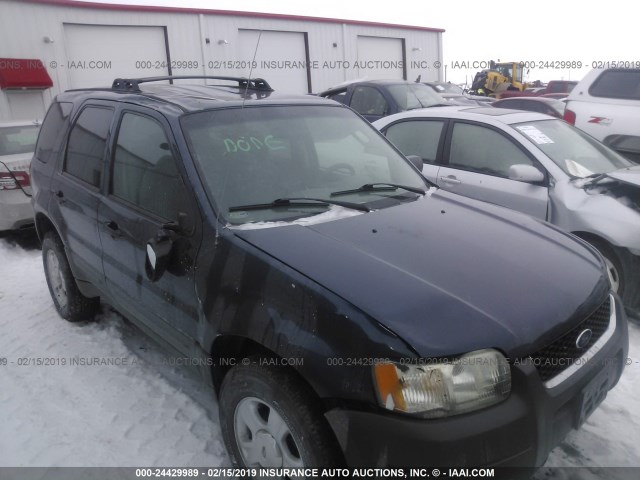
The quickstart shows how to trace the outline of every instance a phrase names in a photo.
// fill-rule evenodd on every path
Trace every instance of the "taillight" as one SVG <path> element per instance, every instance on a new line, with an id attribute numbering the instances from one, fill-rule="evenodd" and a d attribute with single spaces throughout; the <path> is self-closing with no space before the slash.
<path id="1" fill-rule="evenodd" d="M 0 190 L 13 190 L 30 186 L 30 177 L 28 173 L 23 171 L 15 171 L 10 173 L 8 172 L 0 172 Z"/>
<path id="2" fill-rule="evenodd" d="M 563 117 L 563 119 L 568 123 L 572 125 L 575 125 L 576 119 L 576 114 L 572 111 L 566 108 Z"/>

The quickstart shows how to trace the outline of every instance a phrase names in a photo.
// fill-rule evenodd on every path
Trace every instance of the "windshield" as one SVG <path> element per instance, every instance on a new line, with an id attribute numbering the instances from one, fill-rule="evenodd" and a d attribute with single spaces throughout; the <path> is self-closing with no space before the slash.
<path id="1" fill-rule="evenodd" d="M 39 125 L 29 125 L 27 126 L 14 126 L 0 127 L 0 155 L 10 155 L 34 152 L 39 130 Z"/>
<path id="2" fill-rule="evenodd" d="M 265 208 L 237 208 L 270 203 L 278 199 L 311 199 L 336 201 L 331 193 L 358 188 L 366 184 L 379 183 L 391 183 L 424 189 L 426 184 L 404 158 L 388 145 L 376 130 L 350 110 L 343 107 L 292 105 L 288 106 L 264 106 L 214 110 L 187 115 L 181 121 L 190 151 L 197 164 L 212 201 L 223 217 L 232 224 L 267 221 L 289 220 L 325 212 L 330 208 L 342 208 L 316 202 L 307 202 L 302 206 L 298 200 Z M 373 209 L 394 205 L 418 197 L 417 193 L 398 188 L 361 189 L 339 197 L 339 201 L 366 205 Z"/>
<path id="3" fill-rule="evenodd" d="M 431 88 L 423 84 L 417 83 L 408 83 L 404 84 L 390 85 L 388 88 L 389 92 L 396 102 L 401 111 L 409 110 L 439 105 L 447 105 L 447 101 Z"/>
<path id="4" fill-rule="evenodd" d="M 571 176 L 583 178 L 591 175 L 606 173 L 629 166 L 633 164 L 596 140 L 561 120 L 543 120 L 523 123 L 512 125 L 538 148 L 550 158 L 564 171 Z"/>

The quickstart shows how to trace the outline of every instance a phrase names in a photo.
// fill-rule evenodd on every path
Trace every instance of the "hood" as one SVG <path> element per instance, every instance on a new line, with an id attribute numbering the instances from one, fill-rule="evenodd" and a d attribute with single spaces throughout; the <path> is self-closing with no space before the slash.
<path id="1" fill-rule="evenodd" d="M 607 176 L 616 180 L 620 182 L 635 186 L 640 186 L 640 165 L 635 165 L 608 173 Z"/>
<path id="2" fill-rule="evenodd" d="M 349 302 L 407 341 L 422 356 L 449 356 L 483 348 L 498 348 L 511 357 L 526 355 L 546 345 L 597 308 L 606 296 L 609 286 L 599 258 L 593 250 L 557 229 L 525 215 L 442 191 L 410 203 L 344 219 L 306 226 L 296 225 L 273 228 L 234 231 L 236 235 L 317 282 Z"/>

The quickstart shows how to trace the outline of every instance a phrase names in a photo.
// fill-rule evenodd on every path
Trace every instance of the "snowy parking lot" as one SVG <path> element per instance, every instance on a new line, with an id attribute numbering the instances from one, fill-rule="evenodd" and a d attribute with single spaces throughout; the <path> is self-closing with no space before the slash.
<path id="1" fill-rule="evenodd" d="M 3 235 L 0 239 L 0 426 L 0 466 L 216 466 L 229 464 L 219 430 L 217 408 L 213 393 L 192 371 L 171 364 L 160 348 L 107 306 L 95 322 L 72 324 L 61 319 L 54 309 L 43 274 L 40 250 L 33 236 Z M 546 466 L 630 467 L 640 465 L 640 327 L 633 321 L 630 325 L 630 360 L 619 384 L 579 431 L 573 431 L 565 441 L 552 452 Z M 572 476 L 569 470 L 541 471 L 536 478 L 616 478 L 616 472 L 605 471 L 607 477 L 580 469 L 580 476 Z M 115 364 L 103 365 L 100 359 L 112 359 Z M 71 358 L 83 359 L 72 365 Z"/>

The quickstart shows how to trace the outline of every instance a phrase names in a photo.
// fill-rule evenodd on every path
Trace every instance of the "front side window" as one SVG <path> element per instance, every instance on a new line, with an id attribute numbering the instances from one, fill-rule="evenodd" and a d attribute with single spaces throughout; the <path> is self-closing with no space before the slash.
<path id="1" fill-rule="evenodd" d="M 585 177 L 595 174 L 607 173 L 618 169 L 627 167 L 632 165 L 632 163 L 591 137 L 561 120 L 542 120 L 538 121 L 521 123 L 512 126 L 518 131 L 529 141 L 555 162 L 565 173 L 577 177 Z"/>
<path id="2" fill-rule="evenodd" d="M 70 133 L 64 169 L 68 174 L 85 182 L 92 186 L 99 187 L 101 179 L 102 166 L 106 145 L 106 141 L 113 115 L 113 109 L 98 107 L 87 107 L 81 113 Z"/>
<path id="3" fill-rule="evenodd" d="M 389 127 L 386 132 L 386 137 L 406 155 L 416 155 L 421 157 L 424 162 L 434 164 L 436 160 L 439 143 L 444 124 L 443 121 L 416 120 L 400 122 Z"/>
<path id="4" fill-rule="evenodd" d="M 279 106 L 249 107 L 201 112 L 183 116 L 181 123 L 192 156 L 195 160 L 211 199 L 222 216 L 232 224 L 260 221 L 290 220 L 326 212 L 332 205 L 298 208 L 249 209 L 244 210 L 233 207 L 270 203 L 277 199 L 301 197 L 345 201 L 380 208 L 384 208 L 417 198 L 416 194 L 400 189 L 392 189 L 335 194 L 373 183 L 388 182 L 426 189 L 425 183 L 402 156 L 393 149 L 368 122 L 364 121 L 348 109 L 330 106 L 297 106 Z"/>
<path id="5" fill-rule="evenodd" d="M 350 107 L 362 115 L 377 115 L 382 116 L 386 114 L 388 110 L 388 106 L 386 101 L 382 94 L 377 89 L 370 87 L 363 86 L 361 87 L 356 87 L 351 97 Z"/>
<path id="6" fill-rule="evenodd" d="M 485 174 L 508 178 L 509 170 L 512 165 L 521 164 L 534 165 L 528 156 L 510 140 L 503 135 L 489 128 L 477 125 L 458 123 L 454 126 L 451 143 L 449 162 L 450 167 L 474 171 Z"/>
<path id="7" fill-rule="evenodd" d="M 113 160 L 111 187 L 111 194 L 142 209 L 169 220 L 177 220 L 180 206 L 185 197 L 184 187 L 164 130 L 160 123 L 149 117 L 131 113 L 125 113 L 120 124 Z"/>

